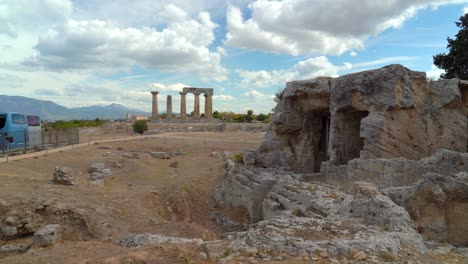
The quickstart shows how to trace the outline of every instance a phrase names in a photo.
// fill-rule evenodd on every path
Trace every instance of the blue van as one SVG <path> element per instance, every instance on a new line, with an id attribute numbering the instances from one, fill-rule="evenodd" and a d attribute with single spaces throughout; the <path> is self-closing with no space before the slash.
<path id="1" fill-rule="evenodd" d="M 21 113 L 9 112 L 0 112 L 0 146 L 2 149 L 6 149 L 9 143 L 11 149 L 25 148 L 28 140 L 28 123 L 26 115 Z"/>

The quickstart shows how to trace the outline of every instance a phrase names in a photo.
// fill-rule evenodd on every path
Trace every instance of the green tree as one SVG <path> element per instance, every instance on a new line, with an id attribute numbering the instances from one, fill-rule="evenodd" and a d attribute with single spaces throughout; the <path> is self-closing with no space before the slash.
<path id="1" fill-rule="evenodd" d="M 268 116 L 262 113 L 260 113 L 260 114 L 256 116 L 256 120 L 259 121 L 263 122 L 264 121 L 268 118 Z"/>
<path id="2" fill-rule="evenodd" d="M 447 45 L 448 53 L 442 53 L 438 54 L 433 57 L 434 63 L 437 67 L 445 70 L 445 73 L 441 74 L 441 78 L 445 79 L 456 78 L 464 79 L 468 79 L 468 13 L 460 17 L 459 21 L 455 22 L 456 26 L 460 28 L 459 32 L 455 35 L 455 39 L 447 38 L 448 43 Z"/>
<path id="3" fill-rule="evenodd" d="M 254 114 L 253 116 L 254 111 L 251 109 L 250 108 L 247 112 L 247 114 L 245 116 L 245 120 L 250 123 L 254 118 Z"/>
<path id="4" fill-rule="evenodd" d="M 220 111 L 219 113 L 217 110 L 213 112 L 213 118 L 221 119 L 222 115 L 221 117 Z"/>
<path id="5" fill-rule="evenodd" d="M 146 120 L 138 120 L 133 123 L 133 131 L 136 133 L 142 134 L 146 131 L 148 130 L 148 125 Z"/>

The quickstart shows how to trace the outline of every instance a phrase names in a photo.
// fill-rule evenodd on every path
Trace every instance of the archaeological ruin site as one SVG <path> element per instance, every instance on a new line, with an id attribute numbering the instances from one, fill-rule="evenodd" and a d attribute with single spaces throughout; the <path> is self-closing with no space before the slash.
<path id="1" fill-rule="evenodd" d="M 0 263 L 381 263 L 468 263 L 468 81 L 456 79 L 429 80 L 423 72 L 412 71 L 400 65 L 390 65 L 385 67 L 332 78 L 324 77 L 289 82 L 277 96 L 277 104 L 268 127 L 247 129 L 245 124 L 228 127 L 224 132 L 217 132 L 215 124 L 201 122 L 199 95 L 205 95 L 204 120 L 211 120 L 213 89 L 186 87 L 181 94 L 180 117 L 173 117 L 172 97 L 167 97 L 167 122 L 158 121 L 158 91 L 152 91 L 152 128 L 157 134 L 89 143 L 59 152 L 0 163 Z M 194 116 L 188 119 L 186 105 L 186 93 L 194 93 Z M 114 125 L 112 132 L 122 138 L 126 130 Z"/>

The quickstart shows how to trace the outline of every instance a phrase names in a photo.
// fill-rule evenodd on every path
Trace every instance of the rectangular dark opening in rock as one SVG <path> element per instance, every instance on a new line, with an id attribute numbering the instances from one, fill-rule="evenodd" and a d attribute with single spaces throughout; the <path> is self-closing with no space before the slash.
<path id="1" fill-rule="evenodd" d="M 348 112 L 341 112 L 337 113 L 336 117 L 337 139 L 337 161 L 338 165 L 345 165 L 351 160 L 360 157 L 360 151 L 363 150 L 364 144 L 364 139 L 360 137 L 360 133 L 361 121 L 370 113 L 367 111 L 350 111 Z"/>
<path id="2" fill-rule="evenodd" d="M 330 127 L 330 113 L 326 113 L 319 116 L 320 120 L 320 127 L 319 140 L 316 142 L 319 144 L 315 147 L 315 151 L 314 152 L 316 153 L 314 163 L 314 172 L 320 172 L 321 163 L 329 160 L 328 149 L 329 135 Z"/>

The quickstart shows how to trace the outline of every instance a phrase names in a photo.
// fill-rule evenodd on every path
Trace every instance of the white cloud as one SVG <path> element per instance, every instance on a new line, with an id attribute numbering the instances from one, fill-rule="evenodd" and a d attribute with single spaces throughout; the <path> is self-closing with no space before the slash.
<path id="1" fill-rule="evenodd" d="M 23 65 L 34 67 L 38 69 L 50 69 L 56 71 L 70 70 L 95 71 L 113 71 L 127 69 L 136 64 L 148 69 L 172 72 L 176 71 L 181 72 L 195 73 L 206 78 L 212 78 L 218 81 L 223 81 L 226 77 L 227 70 L 220 65 L 221 54 L 210 51 L 208 47 L 214 40 L 213 30 L 218 26 L 212 22 L 208 13 L 201 12 L 197 19 L 185 19 L 181 14 L 179 20 L 169 25 L 164 30 L 158 31 L 152 28 L 144 27 L 140 29 L 132 28 L 122 28 L 110 22 L 97 20 L 83 21 L 70 20 L 65 24 L 53 27 L 39 37 L 38 43 L 34 46 L 38 54 L 23 61 Z M 176 9 L 180 12 L 184 12 L 171 4 L 168 9 Z"/>
<path id="2" fill-rule="evenodd" d="M 463 14 L 464 14 L 468 13 L 468 6 L 465 6 L 463 9 Z"/>
<path id="3" fill-rule="evenodd" d="M 241 10 L 234 6 L 229 6 L 227 12 L 227 24 L 228 30 L 225 41 L 227 45 L 236 46 L 245 48 L 292 55 L 307 54 L 324 54 L 339 55 L 353 49 L 360 49 L 364 47 L 364 42 L 369 36 L 378 34 L 389 28 L 400 28 L 406 20 L 412 17 L 420 10 L 427 7 L 435 8 L 440 5 L 464 2 L 460 0 L 403 0 L 385 1 L 365 0 L 357 1 L 339 0 L 335 1 L 317 0 L 312 3 L 308 0 L 270 1 L 258 0 L 248 5 L 252 15 L 247 20 L 243 18 Z"/>
<path id="4" fill-rule="evenodd" d="M 259 92 L 255 90 L 253 90 L 243 93 L 243 96 L 248 97 L 254 99 L 258 99 L 262 100 L 267 99 L 273 99 L 274 97 L 274 95 L 270 95 Z"/>
<path id="5" fill-rule="evenodd" d="M 350 52 L 350 56 L 354 57 L 359 55 L 358 54 L 357 52 L 353 50 L 353 51 Z"/>
<path id="6" fill-rule="evenodd" d="M 166 85 L 159 83 L 153 83 L 152 85 L 154 88 L 154 90 L 162 92 L 182 92 L 183 88 L 186 87 L 190 87 L 190 85 L 188 85 L 181 83 L 172 84 Z"/>
<path id="7" fill-rule="evenodd" d="M 213 100 L 228 101 L 234 100 L 235 98 L 233 96 L 229 95 L 214 95 L 212 96 Z"/>
<path id="8" fill-rule="evenodd" d="M 445 73 L 445 70 L 443 70 L 439 68 L 434 65 L 432 65 L 430 70 L 426 72 L 426 74 L 427 78 L 436 80 L 439 79 L 441 74 Z"/>
<path id="9" fill-rule="evenodd" d="M 352 65 L 354 69 L 361 68 L 373 67 L 374 66 L 390 64 L 395 63 L 402 64 L 400 63 L 406 62 L 413 61 L 418 59 L 418 57 L 412 56 L 396 56 L 394 57 L 387 57 L 371 61 L 363 62 L 355 64 Z"/>
<path id="10" fill-rule="evenodd" d="M 301 61 L 299 62 L 290 69 L 267 71 L 263 70 L 257 71 L 238 70 L 237 72 L 242 79 L 240 83 L 240 88 L 256 88 L 269 87 L 277 85 L 282 85 L 292 80 L 313 78 L 321 76 L 333 77 L 337 77 L 340 71 L 348 70 L 352 68 L 352 64 L 346 63 L 342 66 L 334 66 L 325 56 L 320 56 Z"/>

